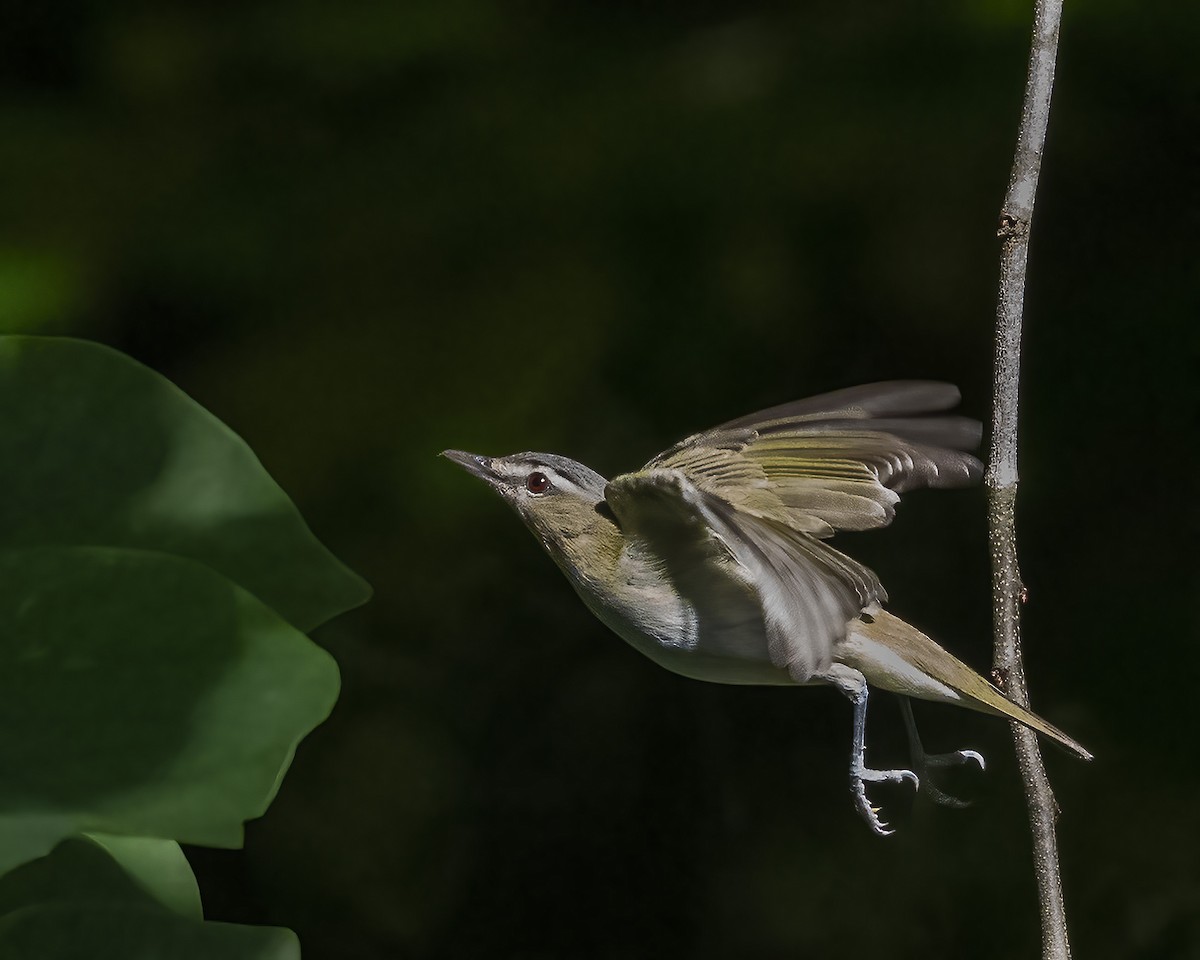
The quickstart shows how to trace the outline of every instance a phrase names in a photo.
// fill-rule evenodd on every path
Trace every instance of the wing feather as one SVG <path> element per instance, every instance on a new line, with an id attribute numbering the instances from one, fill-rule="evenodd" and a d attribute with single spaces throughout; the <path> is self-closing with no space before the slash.
<path id="1" fill-rule="evenodd" d="M 764 422 L 837 419 L 861 419 L 926 414 L 953 408 L 960 401 L 960 393 L 953 384 L 930 381 L 882 381 L 838 390 L 783 404 L 729 421 L 719 426 L 716 430 L 728 430 L 745 427 L 759 428 Z"/>
<path id="2" fill-rule="evenodd" d="M 760 411 L 688 438 L 651 460 L 645 467 L 682 470 L 697 488 L 714 494 L 740 508 L 779 521 L 797 531 L 824 538 L 839 530 L 866 530 L 889 524 L 901 492 L 924 487 L 943 488 L 970 485 L 982 476 L 982 463 L 968 451 L 977 447 L 982 429 L 977 420 L 941 413 L 957 404 L 959 393 L 954 385 L 920 381 L 895 381 L 852 388 Z"/>
<path id="3" fill-rule="evenodd" d="M 768 643 L 768 653 L 773 664 L 785 668 L 800 683 L 828 669 L 834 644 L 845 636 L 847 624 L 865 608 L 887 597 L 874 572 L 830 547 L 778 523 L 738 512 L 711 495 L 705 502 L 714 525 L 759 586 Z"/>
<path id="4" fill-rule="evenodd" d="M 844 637 L 849 620 L 887 596 L 872 571 L 820 541 L 840 530 L 865 530 L 890 524 L 900 493 L 919 487 L 960 487 L 979 480 L 983 466 L 968 451 L 977 446 L 982 431 L 977 421 L 943 413 L 958 404 L 959 390 L 950 384 L 919 381 L 895 381 L 856 387 L 767 409 L 688 438 L 651 460 L 641 471 L 615 478 L 606 488 L 606 499 L 627 534 L 644 542 L 662 561 L 664 570 L 694 605 L 702 622 L 726 624 L 700 643 L 711 651 L 763 657 L 801 682 L 829 668 L 834 643 Z M 745 609 L 745 598 L 757 596 L 761 650 L 755 648 Z M 736 616 L 721 613 L 732 603 Z"/>
<path id="5" fill-rule="evenodd" d="M 730 571 L 708 555 L 697 554 L 694 538 L 684 532 L 698 527 L 710 532 L 740 569 L 739 582 L 752 584 L 760 607 L 761 625 L 758 634 L 748 633 L 744 617 L 737 618 L 743 636 L 765 636 L 765 650 L 755 651 L 752 643 L 743 645 L 745 655 L 761 655 L 800 683 L 829 668 L 834 643 L 844 637 L 847 623 L 866 607 L 887 597 L 872 571 L 823 543 L 782 523 L 740 510 L 728 501 L 697 488 L 680 470 L 655 469 L 616 477 L 606 487 L 606 500 L 628 536 L 644 539 L 649 549 L 662 559 L 664 572 L 696 603 L 702 630 L 705 621 L 718 623 L 730 620 L 715 607 L 714 599 L 727 596 Z M 700 652 L 717 652 L 714 644 L 701 642 Z M 718 642 L 730 648 L 728 632 Z"/>

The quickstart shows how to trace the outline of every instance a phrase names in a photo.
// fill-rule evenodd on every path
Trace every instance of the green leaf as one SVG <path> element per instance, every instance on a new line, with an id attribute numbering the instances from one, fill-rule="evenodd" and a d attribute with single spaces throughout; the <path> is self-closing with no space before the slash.
<path id="1" fill-rule="evenodd" d="M 89 836 L 65 839 L 45 856 L 24 864 L 0 878 L 0 916 L 29 907 L 57 903 L 82 903 L 155 907 L 197 920 L 204 919 L 195 878 L 178 845 L 171 841 L 140 837 Z"/>
<path id="2" fill-rule="evenodd" d="M 0 955 L 6 960 L 184 960 L 300 960 L 300 950 L 294 933 L 285 929 L 193 921 L 152 907 L 104 904 L 59 903 L 21 909 L 0 918 Z"/>
<path id="3" fill-rule="evenodd" d="M 63 836 L 84 831 L 152 836 L 218 846 L 240 845 L 243 821 L 265 812 L 299 739 L 326 717 L 338 694 L 338 671 L 331 657 L 244 590 L 195 561 L 145 551 L 66 547 L 0 551 L 0 870 L 45 852 Z"/>
<path id="4" fill-rule="evenodd" d="M 102 847 L 137 885 L 166 908 L 181 915 L 199 920 L 204 919 L 199 889 L 193 872 L 179 845 L 173 841 L 146 837 L 129 837 L 104 834 L 89 834 L 86 839 Z"/>
<path id="5" fill-rule="evenodd" d="M 243 587 L 303 631 L 367 600 L 370 589 L 316 540 L 290 500 L 268 475 L 246 443 L 167 380 L 124 355 L 98 344 L 68 339 L 0 336 L 0 463 L 4 464 L 3 494 L 0 498 L 0 547 L 93 545 L 160 551 L 201 561 Z"/>

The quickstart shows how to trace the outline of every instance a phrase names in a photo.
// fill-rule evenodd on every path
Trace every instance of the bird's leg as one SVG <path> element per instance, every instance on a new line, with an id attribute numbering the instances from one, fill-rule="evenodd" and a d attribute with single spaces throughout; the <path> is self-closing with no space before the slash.
<path id="1" fill-rule="evenodd" d="M 928 774 L 930 768 L 955 766 L 973 761 L 977 763 L 982 771 L 985 767 L 985 761 L 981 754 L 972 750 L 960 750 L 948 753 L 926 755 L 918 733 L 910 702 L 907 697 L 899 696 L 900 703 L 908 738 L 913 765 L 921 778 L 925 781 L 926 791 L 933 802 L 950 807 L 959 808 L 968 807 L 969 803 L 940 790 Z"/>
<path id="2" fill-rule="evenodd" d="M 860 814 L 877 835 L 884 836 L 894 833 L 878 816 L 879 810 L 871 805 L 866 795 L 865 782 L 894 782 L 911 781 L 915 789 L 919 787 L 919 779 L 913 771 L 905 769 L 877 770 L 867 768 L 865 762 L 865 721 L 868 693 L 867 684 L 862 673 L 843 664 L 834 663 L 830 668 L 825 678 L 832 683 L 851 700 L 854 707 L 853 732 L 850 771 L 850 783 L 856 806 Z"/>

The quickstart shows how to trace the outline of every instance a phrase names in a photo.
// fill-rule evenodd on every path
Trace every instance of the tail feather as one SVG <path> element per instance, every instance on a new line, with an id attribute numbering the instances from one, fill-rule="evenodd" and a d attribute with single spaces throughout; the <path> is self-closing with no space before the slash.
<path id="1" fill-rule="evenodd" d="M 978 711 L 1015 720 L 1055 741 L 1082 759 L 1091 760 L 1094 756 L 1074 739 L 1033 712 L 1015 703 L 974 670 L 950 654 L 914 627 L 882 610 L 869 613 L 871 620 L 856 621 L 850 640 L 855 634 L 884 647 L 906 664 L 957 694 L 959 703 Z M 909 675 L 897 669 L 895 663 L 881 662 L 882 658 L 865 656 L 860 653 L 852 665 L 861 670 L 870 684 L 904 694 L 931 699 L 950 699 L 914 686 Z"/>

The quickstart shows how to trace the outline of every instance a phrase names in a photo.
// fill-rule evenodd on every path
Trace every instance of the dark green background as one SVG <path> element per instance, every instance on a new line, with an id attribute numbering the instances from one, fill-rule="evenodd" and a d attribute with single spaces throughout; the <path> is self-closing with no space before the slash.
<path id="1" fill-rule="evenodd" d="M 592 620 L 520 525 L 476 483 L 433 455 L 447 445 L 496 454 L 535 447 L 572 455 L 609 474 L 635 466 L 685 433 L 779 401 L 872 379 L 933 376 L 961 384 L 966 413 L 987 418 L 997 249 L 994 231 L 1018 118 L 1031 11 L 1025 3 L 684 4 L 489 2 L 187 4 L 25 0 L 7 8 L 0 51 L 0 330 L 87 336 L 121 348 L 167 375 L 246 438 L 327 544 L 375 586 L 375 601 L 317 633 L 344 670 L 344 694 L 331 720 L 306 741 L 270 815 L 249 827 L 244 853 L 191 850 L 210 918 L 294 927 L 309 958 L 437 957 L 1032 956 L 1039 936 L 1025 813 L 1005 726 L 949 707 L 917 706 L 930 748 L 979 747 L 990 769 L 955 783 L 977 803 L 966 812 L 939 809 L 897 787 L 875 790 L 898 834 L 879 841 L 855 817 L 845 787 L 850 708 L 835 692 L 718 688 L 676 678 L 639 658 Z M 1200 840 L 1194 686 L 1200 667 L 1194 562 L 1200 233 L 1200 9 L 1191 3 L 1068 2 L 1053 116 L 1032 245 L 1022 412 L 1021 555 L 1031 597 L 1024 622 L 1034 705 L 1096 752 L 1092 766 L 1047 751 L 1059 799 L 1067 904 L 1079 957 L 1200 956 Z M 878 571 L 900 612 L 981 668 L 990 661 L 989 588 L 981 492 L 908 497 L 892 530 L 838 540 Z M 895 703 L 875 698 L 868 734 L 875 763 L 901 762 L 906 754 Z"/>

